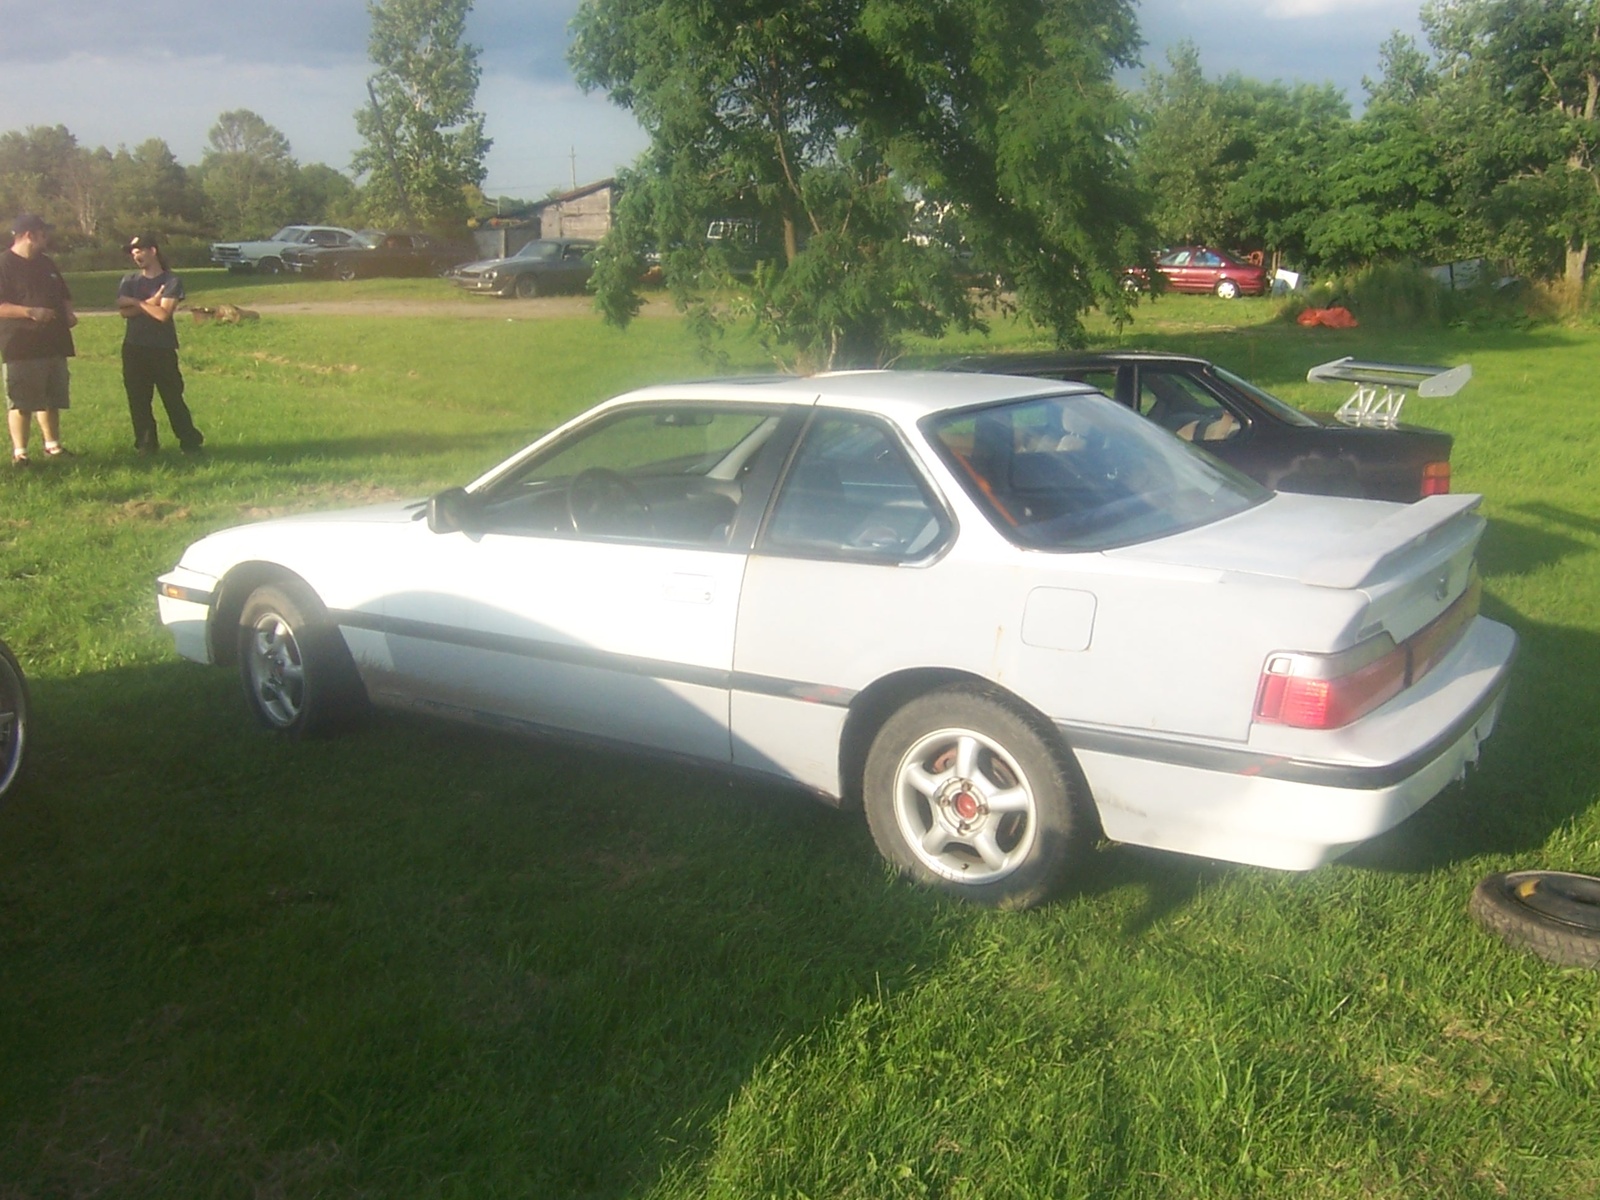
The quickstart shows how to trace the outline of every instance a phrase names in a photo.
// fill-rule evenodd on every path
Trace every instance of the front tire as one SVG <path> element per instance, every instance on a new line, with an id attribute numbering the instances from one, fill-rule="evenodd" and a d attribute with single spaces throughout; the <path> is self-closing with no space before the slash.
<path id="1" fill-rule="evenodd" d="M 366 711 L 367 699 L 345 641 L 314 594 L 301 584 L 285 581 L 259 587 L 251 594 L 242 611 L 238 635 L 238 658 L 242 683 L 250 708 L 262 726 L 295 739 L 329 735 L 354 723 Z"/>
<path id="2" fill-rule="evenodd" d="M 883 725 L 869 750 L 863 784 L 864 807 L 872 835 L 881 853 L 901 875 L 952 895 L 1001 908 L 1027 908 L 1042 902 L 1060 886 L 1090 827 L 1063 749 L 1044 721 L 990 689 L 957 687 L 930 692 L 907 703 Z"/>
<path id="3" fill-rule="evenodd" d="M 513 289 L 514 295 L 520 299 L 527 299 L 536 298 L 540 293 L 539 283 L 536 277 L 530 274 L 525 274 L 517 277 Z"/>
<path id="4" fill-rule="evenodd" d="M 0 797 L 4 796 L 15 782 L 21 771 L 27 738 L 29 707 L 29 695 L 24 673 L 8 646 L 0 641 Z"/>

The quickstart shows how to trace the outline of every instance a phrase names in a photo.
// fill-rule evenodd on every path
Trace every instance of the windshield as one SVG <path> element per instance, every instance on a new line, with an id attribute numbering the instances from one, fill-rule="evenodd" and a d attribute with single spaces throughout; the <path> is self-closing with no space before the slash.
<path id="1" fill-rule="evenodd" d="M 1164 537 L 1233 515 L 1266 499 L 1272 493 L 1101 395 L 1080 393 L 1031 398 L 978 410 L 942 414 L 923 421 L 923 429 L 971 497 L 986 512 L 998 530 L 1017 545 L 1044 550 L 1095 551 Z"/>
<path id="2" fill-rule="evenodd" d="M 1263 406 L 1286 423 L 1306 427 L 1316 427 L 1319 423 L 1270 393 L 1222 368 L 1213 366 L 1212 369 L 1218 378 L 1254 398 Z"/>
<path id="3" fill-rule="evenodd" d="M 544 261 L 555 260 L 559 255 L 559 246 L 555 243 L 539 240 L 535 240 L 527 243 L 517 251 L 513 257 L 520 259 L 531 259 Z"/>

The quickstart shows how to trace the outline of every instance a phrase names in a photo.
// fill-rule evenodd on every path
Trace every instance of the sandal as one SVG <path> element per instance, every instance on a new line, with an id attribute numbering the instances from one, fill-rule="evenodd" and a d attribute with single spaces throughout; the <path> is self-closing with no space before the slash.
<path id="1" fill-rule="evenodd" d="M 63 445 L 58 443 L 57 444 L 44 446 L 46 457 L 56 458 L 61 457 L 76 457 L 76 453 Z"/>
<path id="2" fill-rule="evenodd" d="M 17 468 L 22 468 L 30 466 L 30 461 L 26 453 L 13 452 L 12 465 Z"/>

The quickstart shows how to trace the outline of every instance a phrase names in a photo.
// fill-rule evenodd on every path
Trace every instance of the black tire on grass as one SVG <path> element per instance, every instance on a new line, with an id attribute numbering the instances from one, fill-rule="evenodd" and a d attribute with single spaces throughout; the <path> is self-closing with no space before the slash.
<path id="1" fill-rule="evenodd" d="M 23 671 L 7 645 L 0 640 L 0 799 L 11 789 L 21 771 L 27 739 L 29 704 L 28 688 Z"/>
<path id="2" fill-rule="evenodd" d="M 1469 903 L 1469 912 L 1484 927 L 1509 945 L 1532 953 L 1555 965 L 1600 970 L 1600 877 L 1553 871 L 1519 871 L 1489 875 L 1476 886 Z"/>

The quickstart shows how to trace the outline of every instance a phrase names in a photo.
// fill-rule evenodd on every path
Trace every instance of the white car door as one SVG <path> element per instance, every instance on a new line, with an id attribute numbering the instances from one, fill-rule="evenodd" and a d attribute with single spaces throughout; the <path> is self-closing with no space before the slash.
<path id="1" fill-rule="evenodd" d="M 643 406 L 613 414 L 491 484 L 473 500 L 476 517 L 469 530 L 436 534 L 428 565 L 435 573 L 428 602 L 455 631 L 439 631 L 459 667 L 446 673 L 458 683 L 441 703 L 470 709 L 473 714 L 607 738 L 725 762 L 730 756 L 728 713 L 735 627 L 746 557 L 733 540 L 746 478 L 776 423 L 770 411 L 681 405 Z"/>
<path id="2" fill-rule="evenodd" d="M 732 711 L 733 753 L 735 763 L 786 777 L 830 794 L 839 794 L 839 737 L 854 690 L 903 666 L 960 662 L 953 623 L 989 623 L 981 579 L 969 571 L 941 569 L 936 556 L 954 534 L 953 521 L 893 430 L 883 421 L 855 412 L 818 410 L 805 430 L 745 574 L 737 643 Z"/>

